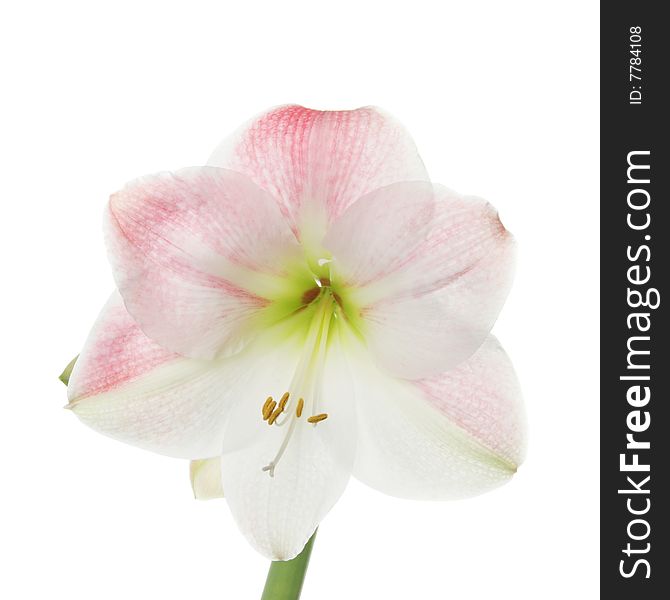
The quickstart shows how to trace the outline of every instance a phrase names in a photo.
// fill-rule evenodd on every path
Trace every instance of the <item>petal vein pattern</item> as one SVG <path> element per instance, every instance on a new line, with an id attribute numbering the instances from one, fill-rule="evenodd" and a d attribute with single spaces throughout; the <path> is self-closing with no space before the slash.
<path id="1" fill-rule="evenodd" d="M 273 295 L 281 294 L 286 278 L 285 269 L 294 264 L 300 247 L 273 200 L 241 174 L 209 167 L 183 170 L 175 174 L 161 174 L 133 182 L 111 199 L 106 222 L 107 240 L 115 278 L 128 310 L 147 335 L 165 347 L 186 356 L 205 358 L 234 354 L 243 348 L 257 333 L 264 309 Z"/>
<path id="2" fill-rule="evenodd" d="M 209 164 L 242 172 L 281 201 L 282 210 L 298 236 L 306 221 L 323 233 L 329 223 L 343 212 L 350 205 L 368 192 L 395 182 L 415 180 L 428 181 L 428 176 L 411 137 L 393 117 L 374 107 L 368 107 L 347 111 L 319 111 L 291 105 L 275 108 L 254 119 L 219 147 L 210 158 Z"/>
<path id="3" fill-rule="evenodd" d="M 458 499 L 480 494 L 503 484 L 512 476 L 523 459 L 525 450 L 525 419 L 518 383 L 510 362 L 495 338 L 490 337 L 479 351 L 457 368 L 425 380 L 405 381 L 389 378 L 358 354 L 352 359 L 357 398 L 358 446 L 354 475 L 365 483 L 390 495 L 416 499 Z"/>
<path id="4" fill-rule="evenodd" d="M 333 224 L 323 243 L 333 255 L 334 279 L 343 281 L 347 300 L 358 309 L 355 315 L 356 325 L 380 365 L 394 375 L 410 379 L 429 376 L 455 366 L 472 355 L 485 340 L 495 321 L 510 289 L 514 270 L 515 246 L 513 238 L 501 224 L 495 209 L 479 198 L 461 196 L 441 186 L 417 182 L 406 182 L 377 190 L 353 205 Z"/>

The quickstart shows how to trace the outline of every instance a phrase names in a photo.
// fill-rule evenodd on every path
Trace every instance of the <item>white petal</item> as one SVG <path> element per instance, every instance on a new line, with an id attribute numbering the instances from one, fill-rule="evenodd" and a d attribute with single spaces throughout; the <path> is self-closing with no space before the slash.
<path id="1" fill-rule="evenodd" d="M 208 459 L 194 460 L 190 462 L 190 480 L 195 498 L 199 500 L 206 500 L 220 498 L 224 497 L 224 493 L 221 480 L 221 463 L 220 456 Z"/>
<path id="2" fill-rule="evenodd" d="M 220 454 L 226 422 L 232 405 L 240 398 L 263 399 L 267 389 L 272 387 L 276 377 L 284 375 L 285 365 L 280 351 L 270 352 L 260 346 L 260 341 L 234 357 L 213 361 L 189 359 L 166 350 L 148 338 L 126 311 L 119 295 L 114 294 L 99 316 L 73 369 L 68 387 L 69 408 L 87 425 L 108 436 L 139 447 L 178 458 L 202 458 Z"/>
<path id="3" fill-rule="evenodd" d="M 222 459 L 222 478 L 227 500 L 239 528 L 258 551 L 272 560 L 289 560 L 300 552 L 320 522 L 342 493 L 350 476 L 355 450 L 355 421 L 349 377 L 342 359 L 334 355 L 339 351 L 333 348 L 328 357 L 324 386 L 324 393 L 317 410 L 330 414 L 327 419 L 316 425 L 307 424 L 306 419 L 310 414 L 310 399 L 306 397 L 304 414 L 297 422 L 285 452 L 278 462 L 272 478 L 263 468 L 274 459 L 289 426 L 288 420 L 282 427 L 272 426 L 261 420 L 257 407 L 241 404 L 234 411 L 226 434 Z M 293 415 L 295 403 L 288 406 Z"/>
<path id="4" fill-rule="evenodd" d="M 368 236 L 373 248 L 379 239 L 388 239 L 391 231 L 404 240 L 417 241 L 413 247 L 408 241 L 389 244 L 389 254 L 377 253 L 381 258 L 378 266 L 374 256 L 364 252 L 348 252 L 342 247 L 334 263 L 344 273 L 348 286 L 358 286 L 350 294 L 352 305 L 360 307 L 360 331 L 380 364 L 396 376 L 413 379 L 441 372 L 468 358 L 484 341 L 499 314 L 512 282 L 514 268 L 515 248 L 514 240 L 501 224 L 495 209 L 481 199 L 460 196 L 440 186 L 433 186 L 436 201 L 427 235 L 418 227 L 414 238 L 404 224 L 408 217 L 399 209 L 403 199 L 399 196 L 389 198 L 387 214 L 377 210 L 377 228 L 367 227 L 351 237 Z M 413 194 L 420 199 L 425 193 L 425 184 L 421 184 Z M 357 222 L 366 223 L 364 216 L 359 214 Z M 348 212 L 357 211 L 357 202 Z"/>
<path id="5" fill-rule="evenodd" d="M 455 499 L 477 495 L 499 486 L 510 479 L 523 459 L 525 446 L 525 419 L 518 383 L 508 357 L 492 336 L 475 355 L 457 368 L 430 379 L 412 382 L 392 379 L 364 364 L 364 358 L 357 357 L 352 367 L 355 372 L 359 435 L 354 475 L 366 484 L 390 495 L 418 499 Z"/>

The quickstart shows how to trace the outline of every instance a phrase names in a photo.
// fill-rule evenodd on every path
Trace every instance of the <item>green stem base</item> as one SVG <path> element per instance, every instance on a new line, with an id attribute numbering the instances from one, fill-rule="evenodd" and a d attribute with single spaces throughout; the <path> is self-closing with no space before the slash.
<path id="1" fill-rule="evenodd" d="M 314 541 L 316 534 L 316 530 L 300 554 L 294 558 L 288 561 L 273 561 L 270 567 L 261 600 L 298 600 L 300 596 Z"/>

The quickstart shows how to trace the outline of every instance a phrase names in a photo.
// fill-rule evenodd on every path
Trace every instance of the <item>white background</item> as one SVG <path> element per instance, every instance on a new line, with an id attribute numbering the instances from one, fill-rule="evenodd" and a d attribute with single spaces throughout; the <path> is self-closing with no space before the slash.
<path id="1" fill-rule="evenodd" d="M 411 130 L 434 181 L 492 200 L 521 245 L 517 282 L 495 330 L 516 364 L 524 389 L 531 426 L 528 459 L 510 485 L 483 497 L 454 503 L 422 503 L 392 499 L 354 482 L 321 526 L 303 595 L 304 600 L 352 598 L 548 599 L 597 598 L 598 476 L 597 382 L 598 278 L 598 27 L 597 2 L 347 2 L 117 2 L 24 2 L 0 8 L 1 122 L 2 366 L 0 560 L 0 597 L 9 599 L 258 599 L 268 563 L 248 546 L 232 520 L 225 501 L 194 502 L 186 463 L 146 453 L 97 435 L 64 410 L 65 392 L 56 375 L 79 349 L 96 314 L 113 287 L 99 227 L 104 203 L 125 181 L 146 173 L 203 163 L 222 137 L 255 113 L 279 103 L 294 102 L 321 109 L 377 104 L 394 114 Z"/>

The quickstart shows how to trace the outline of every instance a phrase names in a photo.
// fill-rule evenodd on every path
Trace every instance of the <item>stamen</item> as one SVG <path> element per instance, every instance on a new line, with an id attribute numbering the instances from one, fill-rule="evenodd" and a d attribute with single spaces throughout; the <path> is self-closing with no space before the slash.
<path id="1" fill-rule="evenodd" d="M 263 409 L 263 420 L 268 420 L 277 406 L 276 402 L 270 398 L 269 399 L 270 401 L 265 403 Z"/>
<path id="2" fill-rule="evenodd" d="M 325 290 L 316 304 L 316 310 L 311 322 L 307 337 L 304 343 L 304 351 L 287 391 L 280 397 L 278 404 L 269 398 L 263 406 L 263 416 L 270 426 L 275 425 L 279 427 L 288 426 L 276 455 L 261 471 L 269 473 L 270 477 L 274 477 L 276 467 L 284 454 L 295 431 L 306 404 L 304 397 L 308 398 L 310 412 L 315 413 L 306 421 L 313 425 L 328 418 L 328 414 L 318 412 L 322 389 L 322 380 L 326 358 L 329 330 L 335 316 L 333 309 L 335 302 L 332 294 Z M 286 411 L 291 396 L 298 399 L 294 414 L 292 403 L 290 411 Z M 330 283 L 327 279 L 322 279 L 319 283 Z"/>
<path id="3" fill-rule="evenodd" d="M 273 425 L 276 420 L 282 413 L 284 408 L 280 405 L 274 410 L 268 419 L 268 425 Z"/>

